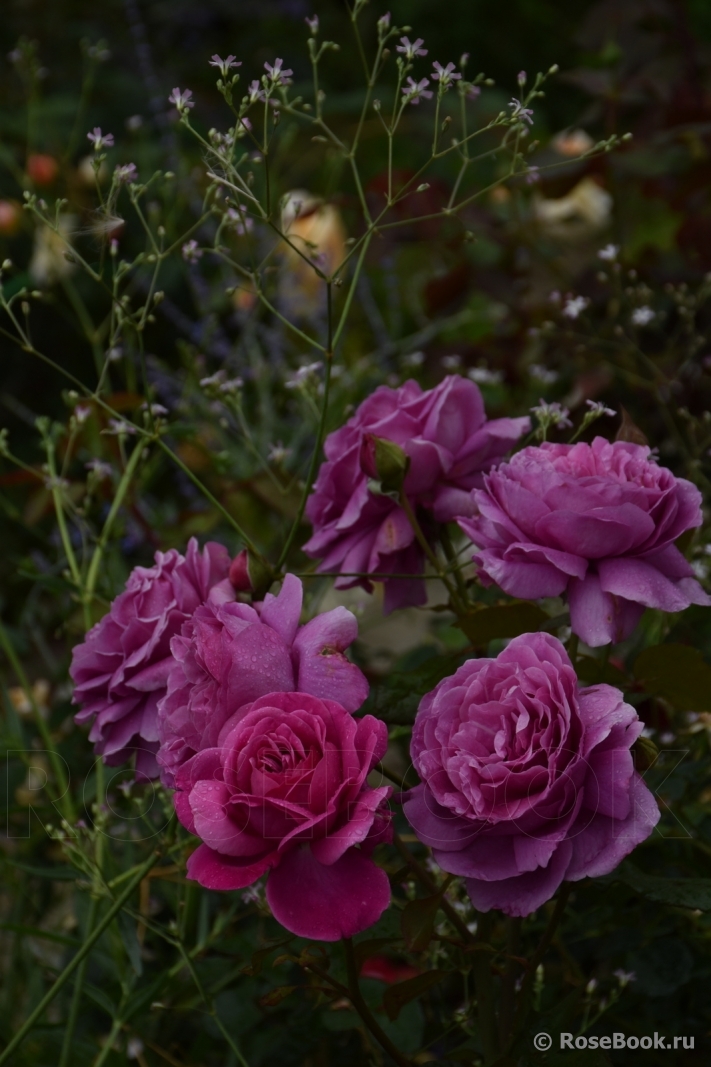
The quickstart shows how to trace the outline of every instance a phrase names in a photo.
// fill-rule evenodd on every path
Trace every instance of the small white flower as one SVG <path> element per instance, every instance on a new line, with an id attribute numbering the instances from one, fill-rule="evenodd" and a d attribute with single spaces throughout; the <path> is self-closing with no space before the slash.
<path id="1" fill-rule="evenodd" d="M 108 419 L 108 428 L 101 432 L 108 435 L 132 435 L 136 433 L 136 428 L 125 420 L 124 419 Z"/>
<path id="2" fill-rule="evenodd" d="M 185 261 L 192 264 L 197 263 L 204 253 L 199 247 L 196 240 L 193 239 L 182 245 L 182 256 Z"/>
<path id="3" fill-rule="evenodd" d="M 586 986 L 586 991 L 588 994 L 592 994 L 598 986 L 598 981 L 594 978 L 589 980 Z"/>
<path id="4" fill-rule="evenodd" d="M 277 58 L 272 66 L 266 61 L 264 67 L 272 84 L 285 86 L 290 84 L 290 77 L 294 72 L 290 69 L 283 69 L 283 59 Z"/>
<path id="5" fill-rule="evenodd" d="M 386 32 L 390 28 L 391 20 L 391 15 L 389 11 L 379 19 L 377 23 L 377 27 L 380 33 Z"/>
<path id="6" fill-rule="evenodd" d="M 503 380 L 503 372 L 496 370 L 491 370 L 483 365 L 469 370 L 467 374 L 468 378 L 477 384 L 484 385 L 499 385 Z"/>
<path id="7" fill-rule="evenodd" d="M 225 382 L 227 377 L 225 369 L 220 369 L 212 375 L 200 379 L 199 383 L 202 388 L 206 389 L 217 388 Z"/>
<path id="8" fill-rule="evenodd" d="M 577 319 L 581 313 L 589 304 L 589 300 L 585 297 L 581 296 L 575 297 L 567 297 L 566 302 L 562 310 L 562 314 L 572 320 Z"/>
<path id="9" fill-rule="evenodd" d="M 188 110 L 194 107 L 194 101 L 192 101 L 192 91 L 188 89 L 181 91 L 178 87 L 174 87 L 168 99 L 169 102 L 174 104 L 178 111 L 182 114 L 187 113 Z"/>
<path id="10" fill-rule="evenodd" d="M 643 306 L 633 310 L 631 318 L 634 325 L 643 327 L 652 322 L 655 317 L 655 313 L 649 306 Z"/>
<path id="11" fill-rule="evenodd" d="M 558 372 L 550 369 L 541 364 L 532 364 L 528 369 L 530 377 L 541 384 L 550 385 L 554 384 L 559 378 Z"/>
<path id="12" fill-rule="evenodd" d="M 441 363 L 444 368 L 450 370 L 455 370 L 461 366 L 461 356 L 456 354 L 451 355 L 445 356 L 441 359 Z"/>
<path id="13" fill-rule="evenodd" d="M 103 135 L 100 127 L 95 127 L 92 132 L 87 133 L 87 137 L 92 143 L 95 153 L 106 147 L 112 147 L 114 144 L 114 138 L 113 134 L 109 134 Z"/>
<path id="14" fill-rule="evenodd" d="M 159 417 L 168 415 L 168 409 L 162 405 L 157 403 L 152 403 L 149 408 L 149 404 L 145 403 L 141 406 L 141 410 L 149 411 L 153 417 Z"/>
<path id="15" fill-rule="evenodd" d="M 133 1036 L 127 1041 L 126 1050 L 127 1059 L 138 1059 L 142 1054 L 144 1050 L 144 1045 L 140 1038 Z"/>
<path id="16" fill-rule="evenodd" d="M 223 60 L 219 55 L 215 54 L 210 58 L 209 65 L 219 68 L 223 79 L 227 79 L 228 74 L 231 69 L 242 65 L 242 61 L 236 61 L 236 57 L 233 55 L 229 55 Z"/>
<path id="17" fill-rule="evenodd" d="M 285 385 L 286 389 L 296 389 L 302 387 L 316 376 L 322 367 L 322 362 L 316 362 L 300 367 L 291 377 L 286 380 Z"/>
<path id="18" fill-rule="evenodd" d="M 612 417 L 616 415 L 616 411 L 607 407 L 601 402 L 591 400 L 587 400 L 586 404 L 590 409 L 588 416 L 593 415 L 596 417 L 605 416 Z"/>
<path id="19" fill-rule="evenodd" d="M 218 389 L 219 393 L 226 395 L 236 394 L 244 385 L 243 379 L 236 377 L 236 378 L 223 381 L 219 384 Z"/>
<path id="20" fill-rule="evenodd" d="M 73 412 L 75 418 L 80 426 L 90 417 L 92 409 L 89 405 L 77 404 Z"/>
<path id="21" fill-rule="evenodd" d="M 305 21 L 309 29 L 310 34 L 315 37 L 318 33 L 319 27 L 319 17 L 315 14 L 312 18 L 306 17 Z"/>
<path id="22" fill-rule="evenodd" d="M 512 98 L 508 105 L 512 110 L 511 118 L 525 122 L 532 126 L 534 110 L 524 107 L 521 101 L 516 98 Z"/>
<path id="23" fill-rule="evenodd" d="M 117 181 L 122 184 L 136 182 L 138 175 L 137 166 L 133 163 L 116 166 L 114 173 Z"/>
<path id="24" fill-rule="evenodd" d="M 628 972 L 620 968 L 614 971 L 613 974 L 618 980 L 621 986 L 624 987 L 628 984 L 637 980 L 637 975 L 633 972 Z"/>
<path id="25" fill-rule="evenodd" d="M 430 83 L 428 78 L 424 78 L 417 82 L 411 77 L 408 77 L 406 85 L 402 89 L 404 102 L 416 105 L 420 103 L 420 98 L 431 99 L 434 93 L 426 88 Z"/>
<path id="26" fill-rule="evenodd" d="M 441 87 L 446 88 L 454 82 L 461 79 L 462 75 L 456 72 L 454 63 L 450 62 L 444 68 L 439 62 L 434 62 L 433 65 L 434 70 L 432 75 L 433 81 L 439 81 Z"/>
<path id="27" fill-rule="evenodd" d="M 85 468 L 98 480 L 104 480 L 112 477 L 112 467 L 107 463 L 102 461 L 97 458 L 94 458 L 85 464 Z"/>
<path id="28" fill-rule="evenodd" d="M 410 61 L 419 56 L 427 56 L 428 50 L 421 47 L 424 43 L 424 39 L 418 38 L 412 43 L 408 37 L 404 36 L 400 39 L 400 43 L 396 48 L 397 51 L 404 54 L 406 59 Z"/>
<path id="29" fill-rule="evenodd" d="M 599 250 L 597 254 L 600 260 L 611 262 L 616 260 L 620 250 L 620 246 L 612 244 L 608 244 L 603 248 Z"/>
<path id="30" fill-rule="evenodd" d="M 283 464 L 288 457 L 292 454 L 292 449 L 284 446 L 280 440 L 277 444 L 270 446 L 267 458 L 271 462 L 279 465 Z"/>
<path id="31" fill-rule="evenodd" d="M 539 398 L 539 405 L 530 409 L 532 414 L 536 416 L 541 427 L 546 428 L 552 425 L 560 429 L 569 428 L 573 425 L 568 417 L 570 413 L 568 409 L 562 406 L 557 402 L 549 403 Z"/>
<path id="32" fill-rule="evenodd" d="M 415 367 L 420 366 L 424 363 L 425 357 L 425 353 L 421 351 L 417 351 L 403 357 L 403 363 L 407 366 Z"/>

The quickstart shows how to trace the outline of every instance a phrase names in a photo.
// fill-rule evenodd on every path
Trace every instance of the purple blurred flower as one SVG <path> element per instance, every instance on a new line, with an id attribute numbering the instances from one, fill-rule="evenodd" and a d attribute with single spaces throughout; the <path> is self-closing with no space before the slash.
<path id="1" fill-rule="evenodd" d="M 95 745 L 95 751 L 110 765 L 120 764 L 136 753 L 136 771 L 153 778 L 158 772 L 155 756 L 158 746 L 158 702 L 165 693 L 168 675 L 173 663 L 170 644 L 184 623 L 221 583 L 220 596 L 235 596 L 227 580 L 230 562 L 227 550 L 219 544 L 210 543 L 200 552 L 197 541 L 192 538 L 185 557 L 174 549 L 156 553 L 154 567 L 137 567 L 131 572 L 124 591 L 114 600 L 108 613 L 87 634 L 84 642 L 74 648 L 70 673 L 74 683 L 73 702 L 82 708 L 75 716 L 76 723 L 93 722 L 89 738 Z"/>
<path id="2" fill-rule="evenodd" d="M 105 147 L 112 147 L 114 144 L 114 138 L 113 134 L 109 134 L 103 135 L 100 127 L 95 127 L 92 132 L 87 133 L 87 137 L 92 143 L 94 151 L 98 152 Z"/>
<path id="3" fill-rule="evenodd" d="M 512 109 L 512 113 L 511 118 L 525 122 L 532 126 L 534 111 L 525 107 L 524 106 L 521 101 L 513 97 L 508 106 Z"/>
<path id="4" fill-rule="evenodd" d="M 622 692 L 606 684 L 579 689 L 576 673 L 561 642 L 548 634 L 536 633 L 515 638 L 496 659 L 469 660 L 422 699 L 413 731 L 411 754 L 422 783 L 404 795 L 404 812 L 422 842 L 433 848 L 435 861 L 446 871 L 466 878 L 467 889 L 475 908 L 484 912 L 496 908 L 511 916 L 527 916 L 551 898 L 562 882 L 608 874 L 650 833 L 660 817 L 657 804 L 635 769 L 630 748 L 644 728 L 634 708 L 624 702 Z"/>
<path id="5" fill-rule="evenodd" d="M 391 901 L 388 876 L 369 858 L 375 843 L 391 838 L 390 823 L 385 806 L 392 789 L 388 786 L 370 787 L 366 778 L 387 748 L 387 726 L 369 715 L 356 720 L 338 703 L 302 693 L 277 692 L 265 695 L 235 713 L 224 726 L 214 747 L 203 750 L 178 770 L 174 802 L 179 819 L 186 828 L 204 841 L 188 859 L 188 877 L 213 890 L 243 889 L 269 871 L 265 895 L 275 918 L 290 932 L 309 939 L 333 941 L 359 933 L 378 920 Z"/>
<path id="6" fill-rule="evenodd" d="M 711 605 L 711 600 L 696 580 L 693 569 L 674 543 L 684 532 L 702 524 L 701 495 L 694 485 L 651 461 L 649 448 L 626 442 L 610 443 L 598 436 L 591 444 L 548 444 L 524 449 L 485 478 L 485 488 L 472 492 L 475 514 L 458 522 L 479 549 L 474 558 L 488 583 L 495 582 L 510 595 L 527 599 L 567 594 L 573 631 L 592 648 L 629 637 L 646 606 L 673 613 L 694 604 Z"/>
<path id="7" fill-rule="evenodd" d="M 229 55 L 223 60 L 219 55 L 215 54 L 210 58 L 209 65 L 219 68 L 223 79 L 227 79 L 230 70 L 242 65 L 242 61 L 236 61 L 235 55 Z"/>
<path id="8" fill-rule="evenodd" d="M 298 691 L 329 699 L 337 699 L 350 712 L 357 710 L 367 697 L 368 683 L 360 670 L 343 655 L 357 635 L 357 622 L 352 613 L 341 607 L 318 616 L 299 627 L 303 593 L 302 582 L 293 575 L 286 574 L 278 597 L 268 594 L 262 604 L 219 603 L 216 596 L 198 609 L 171 643 L 173 665 L 167 680 L 167 693 L 158 710 L 160 745 L 158 760 L 164 785 L 172 785 L 178 768 L 193 755 L 215 745 L 226 721 L 239 709 L 267 693 Z"/>
<path id="9" fill-rule="evenodd" d="M 395 390 L 383 385 L 367 398 L 343 427 L 329 435 L 325 443 L 326 462 L 321 466 L 314 492 L 307 503 L 307 513 L 315 532 L 304 548 L 308 554 L 321 559 L 320 569 L 329 571 L 421 574 L 425 558 L 401 505 L 387 495 L 375 495 L 369 487 L 369 475 L 362 465 L 362 448 L 373 436 L 397 443 L 411 459 L 403 488 L 423 523 L 446 522 L 472 510 L 471 489 L 483 484 L 481 473 L 506 454 L 530 425 L 529 418 L 487 420 L 482 397 L 476 384 L 455 374 L 444 379 L 436 388 L 425 392 L 412 380 Z M 424 583 L 418 579 L 386 581 L 384 610 L 426 602 Z M 363 578 L 339 578 L 335 584 L 341 589 L 360 584 L 370 592 L 372 585 Z"/>

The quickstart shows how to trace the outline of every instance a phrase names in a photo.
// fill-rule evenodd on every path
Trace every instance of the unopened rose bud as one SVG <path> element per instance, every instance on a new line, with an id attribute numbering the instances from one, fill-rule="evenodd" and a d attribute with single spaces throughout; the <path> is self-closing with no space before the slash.
<path id="1" fill-rule="evenodd" d="M 229 572 L 229 580 L 235 590 L 241 592 L 263 593 L 271 583 L 273 576 L 268 568 L 247 549 L 243 549 L 232 561 Z"/>
<path id="2" fill-rule="evenodd" d="M 372 434 L 365 434 L 361 445 L 360 458 L 361 469 L 369 477 L 379 480 L 383 492 L 400 492 L 410 465 L 410 458 L 400 446 L 393 442 L 376 436 Z"/>

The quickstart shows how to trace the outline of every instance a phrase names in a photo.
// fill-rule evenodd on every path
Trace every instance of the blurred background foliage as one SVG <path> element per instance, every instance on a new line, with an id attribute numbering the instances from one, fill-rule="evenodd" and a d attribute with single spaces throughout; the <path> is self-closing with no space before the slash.
<path id="1" fill-rule="evenodd" d="M 644 434 L 674 470 L 708 489 L 711 406 L 711 8 L 705 0 L 533 0 L 391 1 L 393 21 L 410 26 L 442 64 L 470 52 L 468 71 L 494 79 L 476 104 L 484 123 L 517 94 L 517 73 L 562 68 L 535 106 L 533 180 L 497 185 L 454 220 L 430 219 L 385 232 L 373 243 L 339 361 L 329 429 L 376 385 L 413 376 L 429 387 L 449 372 L 468 374 L 481 385 L 491 416 L 524 414 L 540 397 L 565 404 L 578 425 L 591 398 L 628 413 L 624 435 Z M 174 85 L 193 89 L 195 125 L 203 132 L 227 122 L 208 57 L 233 52 L 242 62 L 242 85 L 278 55 L 294 70 L 295 92 L 310 87 L 303 18 L 318 13 L 324 36 L 342 44 L 324 63 L 328 118 L 336 130 L 351 131 L 362 100 L 362 71 L 343 3 L 294 0 L 3 0 L 0 38 L 0 258 L 16 265 L 4 279 L 7 294 L 29 284 L 43 294 L 31 307 L 33 345 L 93 388 L 107 301 L 21 210 L 22 189 L 69 200 L 78 244 L 97 263 L 112 236 L 130 260 L 146 243 L 127 203 L 117 204 L 112 230 L 96 208 L 86 131 L 97 125 L 115 135 L 110 164 L 134 162 L 144 178 L 158 168 L 174 172 L 173 182 L 157 183 L 146 209 L 173 234 L 187 230 L 201 210 L 205 168 L 167 101 Z M 102 940 L 92 960 L 71 1063 L 217 1064 L 324 1066 L 378 1061 L 347 1005 L 324 1001 L 298 958 L 305 945 L 291 938 L 290 958 L 273 967 L 279 933 L 258 898 L 228 900 L 185 885 L 179 849 L 160 877 L 144 881 L 138 911 Z M 145 366 L 153 397 L 170 412 L 170 446 L 267 552 L 275 554 L 294 515 L 316 429 L 320 374 L 308 350 L 262 309 L 223 264 L 207 258 L 169 264 L 160 282 L 165 296 L 145 334 Z M 575 989 L 565 1008 L 578 1022 L 600 1016 L 600 1032 L 695 1034 L 696 1050 L 676 1054 L 685 1065 L 708 1063 L 709 894 L 693 908 L 630 872 L 626 880 L 580 887 L 538 994 L 536 1029 L 561 1026 L 560 988 Z M 0 333 L 0 420 L 27 469 L 0 467 L 0 604 L 10 640 L 24 664 L 36 700 L 90 806 L 97 789 L 84 734 L 72 724 L 65 670 L 82 621 L 66 581 L 34 421 L 41 414 L 66 422 L 74 404 L 61 377 Z M 41 826 L 58 818 L 42 806 L 32 776 L 48 771 L 40 751 L 30 768 L 10 758 L 4 771 L 8 825 L 0 897 L 0 1033 L 6 1042 L 80 939 L 89 898 L 74 886 L 75 871 Z M 639 860 L 647 875 L 711 877 L 711 797 L 708 790 L 709 696 L 646 691 L 631 667 L 644 646 L 664 639 L 694 646 L 711 662 L 711 625 L 703 609 L 691 609 L 668 635 L 652 612 L 615 670 L 666 755 L 655 771 L 667 805 L 664 848 L 653 838 Z M 149 460 L 128 496 L 99 586 L 105 602 L 119 590 L 130 568 L 196 533 L 237 545 L 231 530 L 185 475 L 158 453 Z M 373 683 L 375 707 L 388 710 L 405 770 L 407 722 L 447 656 L 453 666 L 464 642 L 437 614 L 410 613 L 397 631 L 385 630 L 367 597 L 348 601 L 361 613 L 363 637 L 358 654 Z M 299 188 L 326 201 L 317 242 L 337 249 L 359 226 L 352 178 L 331 150 L 284 123 L 274 166 L 279 195 Z M 384 1024 L 418 1062 L 477 1062 L 476 1036 L 467 1037 L 468 992 L 451 977 Z M 382 1016 L 383 990 L 443 961 L 438 948 L 403 945 L 396 910 L 368 935 L 363 988 Z M 121 445 L 95 405 L 76 433 L 66 472 L 78 503 L 87 495 L 85 462 L 121 463 Z M 112 810 L 124 825 L 139 803 L 145 831 L 113 840 L 106 863 L 116 878 L 139 857 L 166 812 L 113 783 Z M 58 1064 L 69 1000 L 59 999 L 13 1062 Z M 31 707 L 10 670 L 4 681 L 4 750 L 32 746 Z M 323 330 L 323 308 L 294 265 L 281 271 L 279 298 L 308 329 Z M 109 368 L 111 404 L 133 416 L 144 401 L 139 355 L 131 351 Z M 407 201 L 409 215 L 435 215 L 450 196 L 455 171 L 441 161 L 423 192 Z M 429 135 L 424 108 L 414 108 L 397 147 L 397 170 L 410 174 Z M 363 173 L 369 203 L 382 196 L 385 158 L 375 119 Z M 578 160 L 592 141 L 630 131 L 634 138 L 610 154 Z M 636 1051 L 575 1063 L 666 1063 L 671 1054 Z M 105 515 L 114 488 L 110 478 L 92 488 L 89 514 Z M 221 373 L 244 384 L 228 399 L 200 381 Z M 168 944 L 165 933 L 188 949 L 205 996 Z M 483 189 L 501 177 L 497 162 L 483 160 L 475 175 Z M 688 549 L 706 577 L 708 532 Z M 373 2 L 363 15 L 366 41 L 386 6 Z M 331 596 L 324 581 L 309 583 L 310 606 Z M 307 564 L 296 546 L 289 562 L 297 571 Z M 530 924 L 533 940 L 546 925 L 543 913 Z M 403 874 L 399 905 L 415 891 Z M 304 1000 L 289 994 L 304 983 L 314 987 Z M 134 291 L 145 294 L 149 280 L 138 271 Z M 41 805 L 25 832 L 28 802 Z M 595 427 L 613 437 L 620 420 Z M 558 1063 L 527 1053 L 526 1063 Z M 623 985 L 615 970 L 638 976 Z"/>

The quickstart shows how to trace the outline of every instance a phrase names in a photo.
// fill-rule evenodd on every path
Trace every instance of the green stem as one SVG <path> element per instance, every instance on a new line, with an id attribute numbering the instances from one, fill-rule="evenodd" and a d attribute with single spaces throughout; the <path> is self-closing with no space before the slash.
<path id="1" fill-rule="evenodd" d="M 515 957 L 519 950 L 522 922 L 522 918 L 508 918 L 507 923 L 508 930 L 507 947 L 507 954 L 508 958 L 502 982 L 499 1015 L 499 1026 L 500 1042 L 502 1050 L 507 1047 L 513 1028 L 513 1023 L 515 1004 L 515 982 L 520 965 Z"/>
<path id="2" fill-rule="evenodd" d="M 83 989 L 88 963 L 88 957 L 81 962 L 78 970 L 68 1018 L 66 1023 L 59 1067 L 70 1067 L 70 1060 L 74 1036 L 83 994 Z M 95 854 L 96 872 L 94 878 L 94 893 L 90 901 L 86 924 L 85 937 L 90 937 L 94 930 L 98 914 L 100 901 L 99 890 L 101 876 L 103 853 L 103 835 L 100 829 L 96 831 L 95 844 Z M 97 788 L 96 801 L 97 806 L 103 805 L 105 796 L 104 764 L 99 760 L 96 765 Z M 114 1043 L 111 1039 L 109 1046 Z"/>
<path id="3" fill-rule="evenodd" d="M 565 882 L 561 888 L 551 917 L 538 947 L 528 962 L 525 975 L 520 989 L 518 1006 L 514 1022 L 512 1041 L 524 1024 L 528 1011 L 530 995 L 538 967 L 542 961 L 559 925 L 573 887 L 571 883 Z"/>
<path id="4" fill-rule="evenodd" d="M 136 887 L 158 860 L 160 854 L 156 851 L 140 868 L 121 895 L 116 899 L 104 917 L 51 987 L 0 1055 L 0 1067 L 10 1062 L 10 1057 L 21 1044 L 48 1007 L 65 986 L 74 972 L 88 956 L 96 943 L 122 909 Z"/>
<path id="5" fill-rule="evenodd" d="M 327 282 L 327 305 L 328 327 L 327 347 L 324 354 L 325 360 L 324 387 L 323 401 L 316 440 L 310 463 L 306 481 L 297 513 L 279 557 L 276 567 L 277 572 L 281 569 L 286 561 L 301 524 L 309 494 L 316 475 L 316 470 L 321 456 L 321 452 L 325 435 L 329 403 L 334 341 L 333 328 L 332 283 Z"/>
<path id="6" fill-rule="evenodd" d="M 114 1021 L 110 1032 L 99 1054 L 94 1061 L 92 1067 L 101 1067 L 105 1063 L 113 1048 L 114 1043 L 119 1035 L 123 1025 L 123 1020 L 118 1016 Z"/>
<path id="7" fill-rule="evenodd" d="M 388 1036 L 381 1028 L 364 999 L 358 983 L 358 972 L 352 939 L 344 937 L 343 942 L 348 978 L 348 985 L 349 997 L 355 1009 L 368 1029 L 383 1048 L 399 1067 L 412 1067 L 410 1060 L 401 1053 Z"/>
<path id="8" fill-rule="evenodd" d="M 404 490 L 400 494 L 400 504 L 407 517 L 419 544 L 426 556 L 447 589 L 452 599 L 452 605 L 459 614 L 461 607 L 456 592 L 435 553 L 427 540 Z"/>
<path id="9" fill-rule="evenodd" d="M 423 886 L 432 895 L 439 895 L 441 888 L 412 854 L 398 834 L 394 832 L 393 843 L 406 863 L 410 868 Z M 445 897 L 440 896 L 440 907 L 453 927 L 457 930 L 465 943 L 473 944 L 478 940 L 478 936 L 472 933 L 463 920 Z"/>
<path id="10" fill-rule="evenodd" d="M 486 1063 L 492 1063 L 498 1056 L 498 1041 L 493 992 L 493 983 L 488 954 L 483 951 L 478 951 L 473 954 L 472 971 L 475 985 L 477 1004 L 479 1036 Z M 485 915 L 479 914 L 477 935 L 485 945 L 490 939 L 493 918 L 490 913 Z"/>
<path id="11" fill-rule="evenodd" d="M 76 818 L 69 791 L 69 784 L 64 761 L 57 751 L 48 725 L 41 713 L 30 684 L 2 621 L 0 621 L 0 644 L 15 674 L 32 711 L 35 723 L 48 753 L 56 782 L 57 794 L 52 802 L 59 805 L 62 815 L 70 825 L 74 824 Z"/>
<path id="12" fill-rule="evenodd" d="M 100 536 L 93 553 L 88 572 L 84 591 L 87 604 L 91 603 L 96 585 L 99 567 L 113 524 L 125 497 L 130 484 L 144 450 L 143 442 L 138 442 L 135 446 L 119 483 L 109 512 L 104 523 Z"/>

